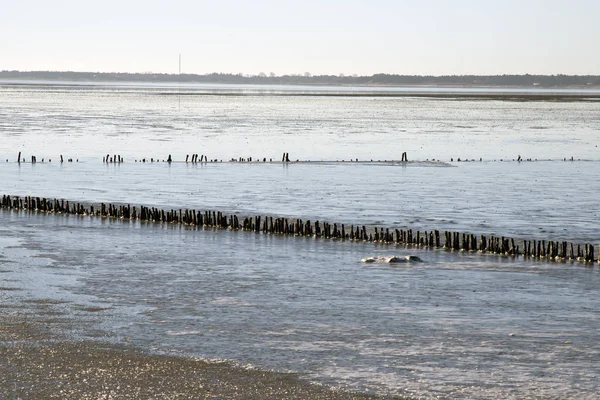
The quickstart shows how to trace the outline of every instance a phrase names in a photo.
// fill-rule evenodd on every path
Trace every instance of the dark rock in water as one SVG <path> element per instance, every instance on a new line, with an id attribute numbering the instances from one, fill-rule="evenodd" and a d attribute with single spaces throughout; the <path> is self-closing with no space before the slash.
<path id="1" fill-rule="evenodd" d="M 417 256 L 411 255 L 405 256 L 384 256 L 370 257 L 360 260 L 365 263 L 405 263 L 420 262 L 424 261 Z"/>

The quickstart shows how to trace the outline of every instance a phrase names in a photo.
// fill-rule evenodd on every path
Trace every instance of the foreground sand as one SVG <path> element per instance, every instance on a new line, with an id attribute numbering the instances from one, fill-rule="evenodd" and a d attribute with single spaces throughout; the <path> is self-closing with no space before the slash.
<path id="1" fill-rule="evenodd" d="M 331 390 L 304 381 L 293 375 L 237 368 L 227 363 L 213 363 L 173 356 L 151 355 L 129 347 L 102 343 L 65 340 L 52 326 L 64 323 L 50 317 L 34 317 L 5 306 L 0 306 L 0 398 L 5 399 L 375 399 L 375 397 Z"/>

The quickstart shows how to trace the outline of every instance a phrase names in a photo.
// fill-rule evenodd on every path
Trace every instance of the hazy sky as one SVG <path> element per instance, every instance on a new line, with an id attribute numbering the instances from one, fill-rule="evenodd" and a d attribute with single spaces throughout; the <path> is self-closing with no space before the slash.
<path id="1" fill-rule="evenodd" d="M 329 0 L 280 1 L 260 0 L 224 0 L 120 1 L 0 0 L 0 70 L 46 70 L 152 72 L 176 73 L 178 69 L 178 54 L 182 53 L 182 71 L 190 73 L 228 72 L 250 74 L 264 73 L 360 74 L 387 73 L 410 74 L 501 74 L 505 73 L 558 74 L 600 74 L 600 0 Z"/>

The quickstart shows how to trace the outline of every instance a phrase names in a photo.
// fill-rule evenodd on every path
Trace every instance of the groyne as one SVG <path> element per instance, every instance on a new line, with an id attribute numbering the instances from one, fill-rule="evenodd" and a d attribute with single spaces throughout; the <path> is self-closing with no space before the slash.
<path id="1" fill-rule="evenodd" d="M 227 229 L 261 234 L 280 235 L 340 241 L 377 243 L 384 245 L 398 245 L 427 249 L 443 249 L 449 251 L 462 251 L 550 261 L 576 261 L 586 263 L 596 262 L 594 245 L 589 243 L 575 243 L 563 241 L 515 238 L 493 235 L 476 235 L 464 232 L 440 231 L 435 229 L 422 231 L 387 227 L 367 227 L 363 225 L 353 225 L 265 215 L 244 216 L 213 210 L 179 209 L 163 209 L 139 205 L 102 203 L 94 205 L 65 200 L 39 197 L 3 195 L 1 205 L 3 210 L 25 210 L 33 212 L 73 215 L 82 217 L 105 218 L 165 224 L 176 224 L 201 228 Z"/>
<path id="2" fill-rule="evenodd" d="M 256 164 L 263 163 L 286 164 L 290 163 L 313 164 L 350 163 L 405 164 L 409 162 L 407 152 L 403 152 L 400 159 L 393 158 L 385 159 L 363 159 L 355 158 L 328 160 L 290 159 L 289 152 L 283 152 L 281 160 L 264 157 L 255 158 L 250 156 L 246 157 L 232 157 L 225 160 L 217 158 L 211 158 L 209 159 L 207 155 L 194 153 L 185 155 L 185 160 L 180 160 L 174 159 L 170 153 L 166 158 L 154 157 L 133 158 L 133 163 L 164 163 L 169 164 L 174 163 L 197 164 L 220 163 L 239 163 Z M 507 158 L 485 159 L 486 162 L 492 161 L 497 162 L 518 162 L 559 161 L 567 162 L 582 161 L 591 161 L 570 156 L 556 159 L 523 158 L 520 154 L 515 158 Z M 448 160 L 444 160 L 432 158 L 410 161 L 414 162 L 456 163 L 483 162 L 484 158 L 473 159 L 456 157 L 452 157 Z M 16 163 L 21 164 L 29 163 L 34 164 L 39 163 L 52 162 L 52 158 L 38 160 L 37 156 L 31 154 L 29 162 L 19 151 Z M 121 164 L 126 162 L 125 158 L 118 154 L 112 155 L 108 154 L 102 158 L 102 164 Z M 65 163 L 63 155 L 59 155 L 59 163 Z M 65 159 L 70 163 L 80 161 L 72 158 Z M 9 158 L 4 161 L 9 163 Z"/>

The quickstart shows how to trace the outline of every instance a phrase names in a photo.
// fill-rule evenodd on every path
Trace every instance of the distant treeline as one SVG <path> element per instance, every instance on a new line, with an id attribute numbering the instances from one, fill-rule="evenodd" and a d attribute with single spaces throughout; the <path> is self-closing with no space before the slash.
<path id="1" fill-rule="evenodd" d="M 82 72 L 58 71 L 6 71 L 0 71 L 0 78 L 9 79 L 34 79 L 68 81 L 93 81 L 102 82 L 119 81 L 142 82 L 179 82 L 204 83 L 259 84 L 306 85 L 405 85 L 409 86 L 418 85 L 453 86 L 533 86 L 550 87 L 573 86 L 600 86 L 600 76 L 596 75 L 486 75 L 459 75 L 437 76 L 400 75 L 392 74 L 375 74 L 370 76 L 320 75 L 312 75 L 308 73 L 300 75 L 287 75 L 277 76 L 273 74 L 244 75 L 240 74 L 214 73 L 201 75 L 195 74 L 118 73 Z"/>

